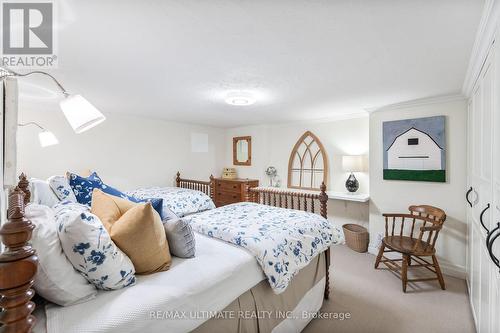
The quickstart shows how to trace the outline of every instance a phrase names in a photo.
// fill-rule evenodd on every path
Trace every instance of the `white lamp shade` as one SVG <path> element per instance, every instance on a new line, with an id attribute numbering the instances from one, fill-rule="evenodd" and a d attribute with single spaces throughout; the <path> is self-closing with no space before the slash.
<path id="1" fill-rule="evenodd" d="M 60 102 L 60 106 L 66 118 L 70 125 L 76 133 L 81 133 L 101 123 L 106 119 L 105 116 L 84 98 L 80 95 L 70 95 Z"/>
<path id="2" fill-rule="evenodd" d="M 45 130 L 39 133 L 39 140 L 41 147 L 45 147 L 55 145 L 59 143 L 58 139 L 56 137 L 52 132 Z"/>
<path id="3" fill-rule="evenodd" d="M 342 163 L 344 171 L 349 172 L 360 172 L 364 170 L 363 160 L 363 156 L 361 155 L 357 155 L 359 156 L 343 156 L 342 159 Z"/>

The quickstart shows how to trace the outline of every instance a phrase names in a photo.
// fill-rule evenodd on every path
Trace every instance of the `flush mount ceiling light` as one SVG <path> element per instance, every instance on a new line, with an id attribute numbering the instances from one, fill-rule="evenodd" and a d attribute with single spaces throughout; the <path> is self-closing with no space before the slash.
<path id="1" fill-rule="evenodd" d="M 105 116 L 83 97 L 79 95 L 75 95 L 68 93 L 55 77 L 48 73 L 41 71 L 35 71 L 23 74 L 16 72 L 4 67 L 0 67 L 0 81 L 7 77 L 23 77 L 35 74 L 41 74 L 50 77 L 56 84 L 61 91 L 65 98 L 65 99 L 60 102 L 60 106 L 68 122 L 76 134 L 81 133 L 101 123 L 106 119 Z"/>
<path id="2" fill-rule="evenodd" d="M 225 98 L 225 102 L 230 105 L 239 106 L 248 106 L 254 104 L 256 101 L 255 97 L 252 96 L 252 94 L 245 92 L 229 92 Z"/>

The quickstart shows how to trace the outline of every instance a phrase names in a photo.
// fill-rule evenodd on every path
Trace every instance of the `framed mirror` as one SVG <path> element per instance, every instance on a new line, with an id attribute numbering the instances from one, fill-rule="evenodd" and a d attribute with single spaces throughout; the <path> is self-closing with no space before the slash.
<path id="1" fill-rule="evenodd" d="M 233 165 L 238 165 L 251 166 L 251 136 L 245 136 L 241 137 L 233 137 Z"/>

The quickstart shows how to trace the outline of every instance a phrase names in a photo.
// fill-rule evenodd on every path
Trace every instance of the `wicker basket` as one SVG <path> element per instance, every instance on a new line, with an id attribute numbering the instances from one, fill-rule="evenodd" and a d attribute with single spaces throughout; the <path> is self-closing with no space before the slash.
<path id="1" fill-rule="evenodd" d="M 362 253 L 367 252 L 368 248 L 369 234 L 366 228 L 362 226 L 355 224 L 344 224 L 343 227 L 344 234 L 347 246 L 353 250 Z"/>

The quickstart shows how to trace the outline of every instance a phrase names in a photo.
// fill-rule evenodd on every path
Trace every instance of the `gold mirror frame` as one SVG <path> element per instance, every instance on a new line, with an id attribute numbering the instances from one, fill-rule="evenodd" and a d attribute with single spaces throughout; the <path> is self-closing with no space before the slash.
<path id="1" fill-rule="evenodd" d="M 243 136 L 239 137 L 233 137 L 233 165 L 251 166 L 251 157 L 252 156 L 251 151 L 251 136 Z M 248 145 L 248 158 L 247 160 L 242 162 L 238 161 L 237 156 L 237 150 L 238 142 L 240 141 L 247 141 Z"/>

